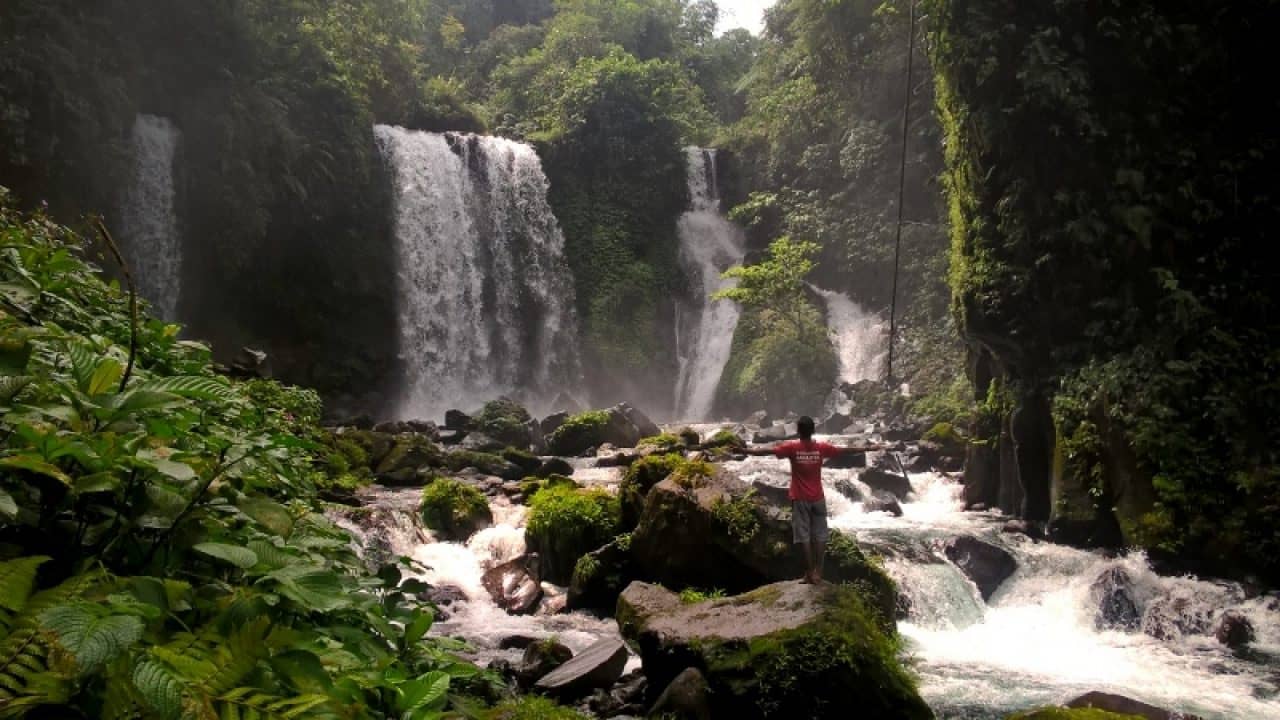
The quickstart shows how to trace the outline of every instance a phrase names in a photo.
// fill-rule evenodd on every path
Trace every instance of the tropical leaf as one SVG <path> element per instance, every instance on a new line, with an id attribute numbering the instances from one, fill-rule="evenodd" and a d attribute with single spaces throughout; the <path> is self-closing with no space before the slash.
<path id="1" fill-rule="evenodd" d="M 397 703 L 397 709 L 405 713 L 411 713 L 423 709 L 438 709 L 442 708 L 446 699 L 450 683 L 450 675 L 440 671 L 433 671 L 399 685 L 401 693 Z"/>
<path id="2" fill-rule="evenodd" d="M 293 720 L 306 717 L 313 710 L 328 703 L 328 699 L 325 695 L 312 694 L 287 697 L 272 695 L 250 687 L 242 687 L 223 694 L 217 698 L 220 720 Z"/>
<path id="3" fill-rule="evenodd" d="M 77 386 L 83 392 L 87 392 L 88 388 L 97 365 L 95 352 L 85 342 L 73 342 L 67 351 L 71 361 L 71 370 Z"/>
<path id="4" fill-rule="evenodd" d="M 134 686 L 150 708 L 163 720 L 176 720 L 182 716 L 182 685 L 169 668 L 152 658 L 142 658 L 135 667 L 132 678 Z"/>
<path id="5" fill-rule="evenodd" d="M 145 390 L 136 388 L 112 397 L 108 406 L 122 414 L 128 414 L 151 410 L 156 410 L 170 407 L 181 402 L 182 398 L 172 393 L 153 390 Z"/>
<path id="6" fill-rule="evenodd" d="M 136 385 L 135 392 L 140 390 L 162 392 L 182 397 L 209 400 L 225 400 L 234 397 L 235 393 L 229 385 L 215 378 L 200 376 L 172 376 L 152 379 Z"/>
<path id="7" fill-rule="evenodd" d="M 267 498 L 253 497 L 243 497 L 236 502 L 236 506 L 243 512 L 271 532 L 282 537 L 287 537 L 293 529 L 294 521 L 292 513 L 284 506 Z"/>
<path id="8" fill-rule="evenodd" d="M 9 375 L 0 377 L 0 401 L 9 402 L 16 398 L 20 392 L 33 383 L 34 378 L 30 376 L 20 375 Z"/>
<path id="9" fill-rule="evenodd" d="M 37 456 L 29 455 L 19 455 L 0 458 L 0 468 L 20 469 L 57 480 L 70 488 L 73 483 L 71 478 L 65 473 L 54 465 Z"/>
<path id="10" fill-rule="evenodd" d="M 0 562 L 0 606 L 13 612 L 17 612 L 23 609 L 31 593 L 38 568 L 52 558 L 45 556 L 35 556 Z"/>
<path id="11" fill-rule="evenodd" d="M 207 542 L 194 545 L 192 549 L 202 554 L 225 562 L 241 569 L 249 569 L 258 563 L 258 557 L 253 551 L 245 547 L 220 543 L 213 543 Z"/>
<path id="12" fill-rule="evenodd" d="M 308 609 L 324 611 L 333 610 L 349 604 L 340 580 L 336 574 L 325 568 L 313 565 L 290 565 L 271 572 L 266 577 L 277 582 L 279 592 Z"/>
<path id="13" fill-rule="evenodd" d="M 113 357 L 106 357 L 101 360 L 95 368 L 85 389 L 86 393 L 91 396 L 105 394 L 116 387 L 124 372 L 124 365 Z"/>
<path id="14" fill-rule="evenodd" d="M 127 615 L 104 615 L 102 607 L 86 603 L 53 607 L 41 614 L 41 620 L 45 627 L 56 635 L 62 647 L 73 654 L 82 677 L 93 672 L 120 656 L 130 647 L 140 640 L 143 632 L 143 622 L 139 617 Z"/>

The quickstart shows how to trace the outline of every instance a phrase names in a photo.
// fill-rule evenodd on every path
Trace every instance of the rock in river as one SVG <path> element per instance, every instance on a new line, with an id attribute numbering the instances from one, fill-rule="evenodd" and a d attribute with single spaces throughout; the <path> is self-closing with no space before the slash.
<path id="1" fill-rule="evenodd" d="M 626 646 L 616 638 L 603 638 L 537 681 L 535 685 L 539 690 L 563 699 L 571 699 L 584 696 L 596 689 L 612 687 L 622 675 L 629 656 Z"/>
<path id="2" fill-rule="evenodd" d="M 989 599 L 1002 582 L 1017 570 L 1017 562 L 1008 552 L 997 546 L 970 536 L 960 536 L 949 541 L 944 548 L 945 554 L 978 588 L 985 602 Z"/>
<path id="3" fill-rule="evenodd" d="M 767 717 L 807 719 L 846 718 L 856 709 L 857 717 L 918 719 L 934 717 L 896 657 L 894 645 L 855 586 L 825 584 L 813 585 L 790 581 L 764 586 L 743 595 L 683 605 L 677 595 L 658 586 L 638 582 L 630 585 L 620 598 L 616 616 L 623 635 L 638 649 L 651 687 L 667 687 L 689 668 L 697 669 L 709 686 L 710 716 L 748 720 Z"/>

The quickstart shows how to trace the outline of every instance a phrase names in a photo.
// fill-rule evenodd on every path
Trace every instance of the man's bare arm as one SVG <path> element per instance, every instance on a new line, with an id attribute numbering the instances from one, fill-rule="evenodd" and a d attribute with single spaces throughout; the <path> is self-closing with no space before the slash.
<path id="1" fill-rule="evenodd" d="M 776 449 L 776 445 L 767 445 L 763 446 L 749 446 L 744 448 L 743 452 L 748 455 L 755 456 L 771 456 L 775 455 Z"/>
<path id="2" fill-rule="evenodd" d="M 881 451 L 889 449 L 889 446 L 885 445 L 866 445 L 862 446 L 857 446 L 839 447 L 841 454 L 858 454 L 875 451 Z"/>

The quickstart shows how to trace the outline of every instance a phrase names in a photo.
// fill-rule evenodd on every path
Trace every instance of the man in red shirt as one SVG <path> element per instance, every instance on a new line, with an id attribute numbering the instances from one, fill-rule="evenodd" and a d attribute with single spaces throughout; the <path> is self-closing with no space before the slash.
<path id="1" fill-rule="evenodd" d="M 844 448 L 813 440 L 815 425 L 812 418 L 805 416 L 797 421 L 797 439 L 770 446 L 746 449 L 748 455 L 769 455 L 790 460 L 791 476 L 789 495 L 792 505 L 793 542 L 799 546 L 808 568 L 801 582 L 810 583 L 821 582 L 826 546 L 829 535 L 825 497 L 821 480 L 822 461 L 828 458 L 843 454 L 862 453 L 883 448 L 876 446 L 857 448 Z"/>

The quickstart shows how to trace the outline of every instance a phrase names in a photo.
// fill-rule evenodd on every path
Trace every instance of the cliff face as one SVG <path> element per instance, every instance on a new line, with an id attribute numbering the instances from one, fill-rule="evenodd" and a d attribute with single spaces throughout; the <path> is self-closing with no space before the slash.
<path id="1" fill-rule="evenodd" d="M 1274 537 L 1267 529 L 1279 508 L 1275 427 L 1267 420 L 1280 405 L 1274 372 L 1278 331 L 1271 285 L 1275 274 L 1257 254 L 1277 219 L 1276 138 L 1266 125 L 1278 105 L 1262 62 L 1266 38 L 1278 25 L 1272 2 L 1244 2 L 1227 8 L 1152 2 L 1028 6 L 989 0 L 938 0 L 929 8 L 939 113 L 947 136 L 947 181 L 952 229 L 952 306 L 970 348 L 970 372 L 983 408 L 970 467 L 971 500 L 998 504 L 1049 525 L 1060 539 L 1089 544 L 1133 544 L 1177 552 L 1215 572 L 1262 571 L 1275 578 Z"/>

